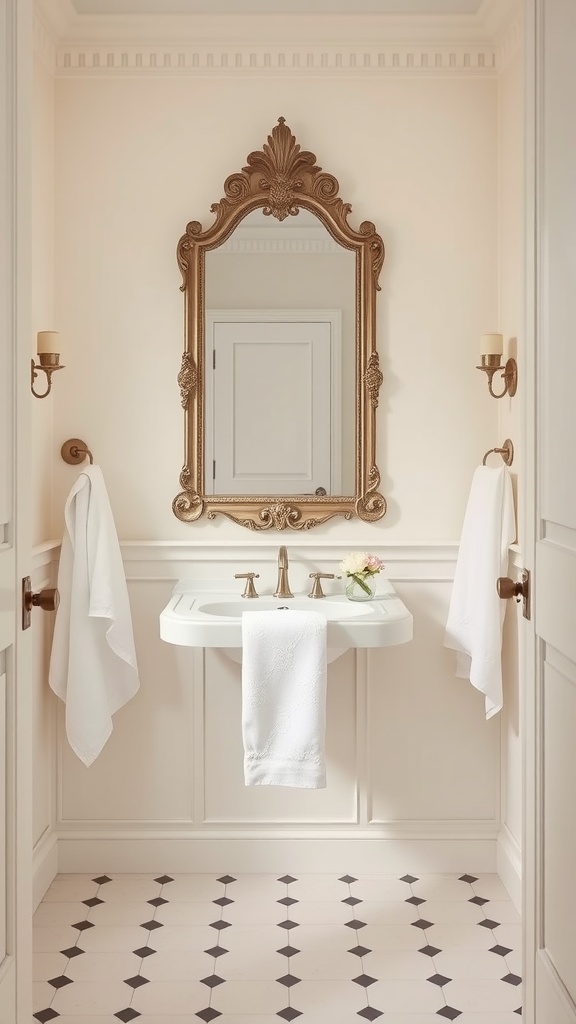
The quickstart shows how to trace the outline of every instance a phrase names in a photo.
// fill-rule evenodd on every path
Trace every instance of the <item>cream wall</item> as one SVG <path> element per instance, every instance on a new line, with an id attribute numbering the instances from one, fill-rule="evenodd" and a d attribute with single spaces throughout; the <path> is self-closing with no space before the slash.
<path id="1" fill-rule="evenodd" d="M 352 223 L 373 219 L 388 248 L 378 307 L 378 342 L 385 379 L 380 399 L 378 459 L 389 510 L 385 520 L 374 526 L 334 521 L 315 530 L 315 537 L 348 538 L 371 545 L 396 540 L 444 541 L 458 537 L 471 474 L 481 455 L 494 441 L 495 410 L 476 378 L 478 337 L 495 318 L 497 305 L 497 83 L 494 79 L 458 78 L 357 80 L 255 78 L 234 79 L 66 78 L 56 82 L 56 310 L 71 358 L 54 403 L 56 442 L 78 435 L 88 441 L 105 473 L 120 536 L 126 539 L 241 539 L 243 529 L 226 521 L 180 524 L 170 511 L 182 462 L 183 424 L 175 378 L 179 368 L 183 333 L 183 308 L 174 248 L 189 219 L 211 223 L 210 204 L 221 197 L 224 178 L 242 166 L 249 151 L 259 147 L 282 113 L 304 147 L 314 150 L 321 165 L 338 176 L 342 197 L 353 205 Z M 57 464 L 52 529 L 60 533 L 62 505 L 75 471 Z"/>
<path id="2" fill-rule="evenodd" d="M 499 442 L 498 410 L 478 372 L 478 336 L 496 324 L 499 312 L 499 86 L 490 75 L 343 77 L 324 75 L 121 77 L 77 73 L 55 83 L 55 325 L 64 337 L 67 365 L 53 397 L 53 502 L 39 514 L 46 531 L 61 536 L 63 503 L 77 471 L 59 461 L 59 446 L 66 437 L 84 437 L 103 469 L 122 542 L 143 683 L 138 696 L 116 716 L 113 737 L 89 771 L 70 754 L 59 716 L 53 793 L 62 870 L 201 869 L 233 854 L 235 865 L 262 866 L 315 855 L 319 867 L 327 863 L 329 839 L 333 864 L 426 870 L 493 870 L 500 819 L 499 721 L 485 722 L 481 695 L 454 676 L 454 655 L 441 647 L 457 545 L 472 473 L 486 450 Z M 342 198 L 352 204 L 351 223 L 373 220 L 387 247 L 378 305 L 378 344 L 385 381 L 380 394 L 378 458 L 389 513 L 379 524 L 333 521 L 307 535 L 268 533 L 257 537 L 224 520 L 185 525 L 170 512 L 182 461 L 183 425 L 176 380 L 183 343 L 183 306 L 174 248 L 189 219 L 211 224 L 210 205 L 221 197 L 225 176 L 243 166 L 247 152 L 260 147 L 280 114 L 286 117 L 299 142 L 339 179 Z M 278 542 L 289 544 L 292 586 L 302 590 L 312 569 L 334 570 L 346 550 L 364 545 L 384 555 L 388 573 L 414 614 L 415 640 L 402 648 L 345 656 L 329 668 L 329 789 L 317 794 L 256 794 L 240 785 L 239 668 L 219 654 L 171 648 L 158 637 L 158 616 L 176 579 L 186 575 L 228 582 L 241 569 L 260 571 L 264 591 L 273 589 Z M 53 571 L 58 554 L 56 544 L 46 556 Z"/>

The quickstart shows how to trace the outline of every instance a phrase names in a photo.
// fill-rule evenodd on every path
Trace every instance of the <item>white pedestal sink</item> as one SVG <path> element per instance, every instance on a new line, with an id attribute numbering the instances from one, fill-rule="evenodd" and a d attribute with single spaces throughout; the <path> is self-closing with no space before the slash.
<path id="1" fill-rule="evenodd" d="M 344 595 L 330 596 L 320 599 L 311 599 L 305 596 L 283 599 L 266 596 L 248 600 L 229 592 L 202 592 L 201 584 L 185 580 L 178 583 L 169 602 L 160 615 L 160 635 L 163 640 L 176 645 L 230 649 L 242 647 L 242 616 L 244 612 L 280 609 L 313 611 L 327 618 L 327 645 L 329 649 L 373 648 L 402 644 L 411 640 L 413 633 L 413 617 L 386 579 L 378 579 L 379 591 L 372 601 L 351 603 Z"/>

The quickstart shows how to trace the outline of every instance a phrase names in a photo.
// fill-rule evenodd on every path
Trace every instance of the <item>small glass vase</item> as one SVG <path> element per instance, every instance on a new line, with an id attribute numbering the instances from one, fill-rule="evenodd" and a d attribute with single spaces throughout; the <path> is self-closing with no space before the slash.
<path id="1" fill-rule="evenodd" d="M 364 576 L 360 574 L 350 576 L 345 588 L 346 597 L 352 601 L 368 601 L 374 598 L 375 592 L 375 587 L 370 576 Z"/>

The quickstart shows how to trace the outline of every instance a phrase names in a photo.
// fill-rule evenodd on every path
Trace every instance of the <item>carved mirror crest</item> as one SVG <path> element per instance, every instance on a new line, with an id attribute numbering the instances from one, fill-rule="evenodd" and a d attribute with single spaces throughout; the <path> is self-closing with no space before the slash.
<path id="1" fill-rule="evenodd" d="M 261 151 L 250 153 L 245 167 L 225 180 L 223 198 L 211 207 L 216 221 L 206 231 L 198 221 L 189 222 L 176 250 L 185 300 L 185 349 L 178 378 L 185 425 L 184 462 L 173 510 L 180 520 L 193 523 L 206 513 L 210 520 L 220 514 L 252 530 L 307 530 L 336 516 L 376 522 L 386 513 L 386 501 L 379 492 L 380 475 L 376 462 L 376 414 L 382 377 L 376 345 L 376 293 L 384 256 L 384 243 L 369 220 L 355 230 L 347 222 L 351 207 L 338 196 L 339 182 L 317 165 L 314 153 L 303 151 L 281 117 Z M 246 451 L 253 454 L 261 440 L 264 452 L 254 455 L 256 468 L 245 472 Z M 225 386 L 219 383 L 215 352 L 223 352 Z M 226 469 L 217 483 L 216 463 Z M 325 469 L 315 470 L 324 457 Z M 272 479 L 274 486 L 257 486 Z M 228 444 L 231 454 L 220 450 Z"/>

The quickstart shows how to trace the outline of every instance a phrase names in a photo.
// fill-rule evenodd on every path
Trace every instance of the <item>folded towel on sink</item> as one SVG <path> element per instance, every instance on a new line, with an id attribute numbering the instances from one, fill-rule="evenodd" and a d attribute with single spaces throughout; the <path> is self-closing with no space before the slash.
<path id="1" fill-rule="evenodd" d="M 245 785 L 272 785 L 302 788 L 322 788 L 326 786 L 325 767 L 326 667 L 326 618 L 317 612 L 293 611 L 289 609 L 242 613 L 242 729 L 244 745 Z"/>

